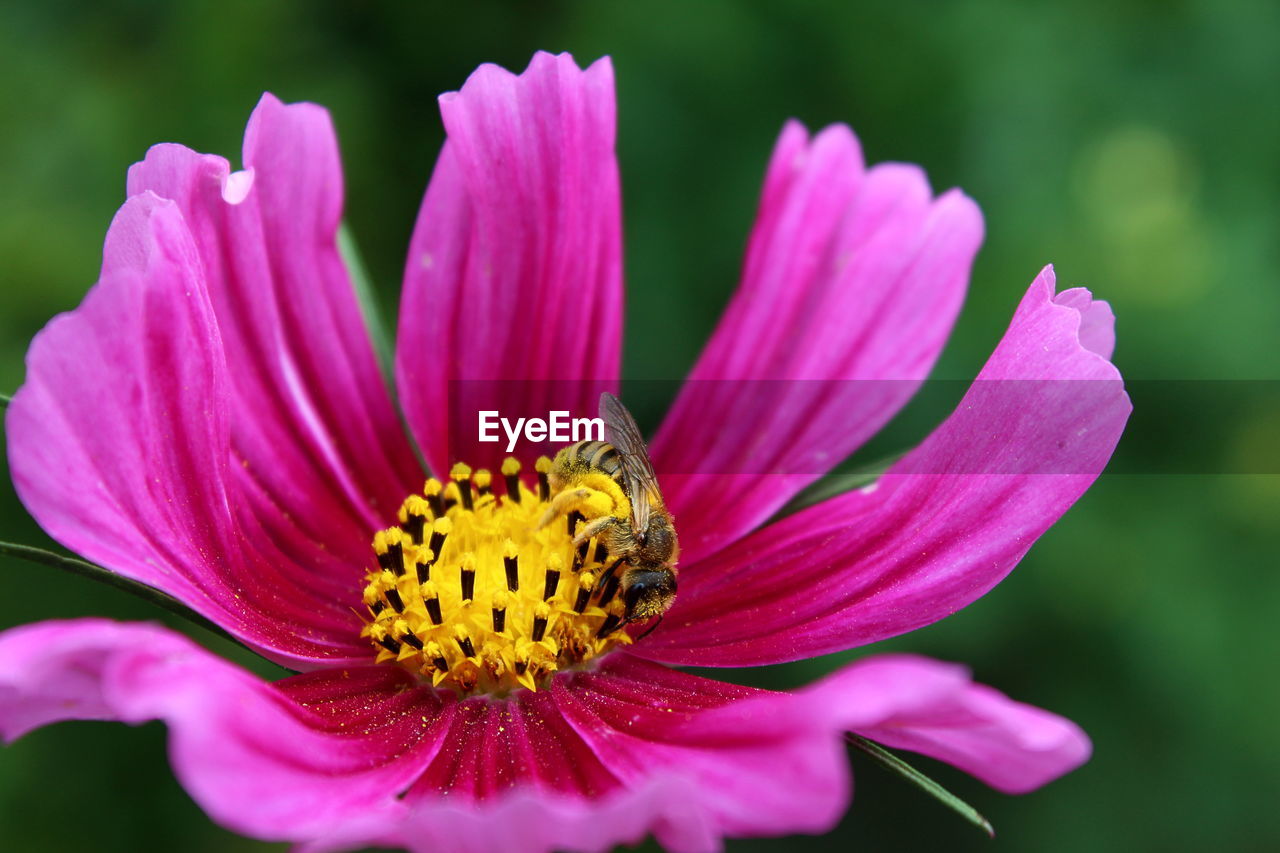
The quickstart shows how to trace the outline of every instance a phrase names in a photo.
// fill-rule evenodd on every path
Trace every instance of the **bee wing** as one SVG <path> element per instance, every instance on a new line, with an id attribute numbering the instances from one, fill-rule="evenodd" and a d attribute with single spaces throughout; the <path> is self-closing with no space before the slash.
<path id="1" fill-rule="evenodd" d="M 661 496 L 654 471 L 642 436 L 631 414 L 617 397 L 604 391 L 600 399 L 600 416 L 604 424 L 606 438 L 618 452 L 630 499 L 632 528 L 634 535 L 642 539 L 648 528 L 651 498 L 661 503 Z"/>

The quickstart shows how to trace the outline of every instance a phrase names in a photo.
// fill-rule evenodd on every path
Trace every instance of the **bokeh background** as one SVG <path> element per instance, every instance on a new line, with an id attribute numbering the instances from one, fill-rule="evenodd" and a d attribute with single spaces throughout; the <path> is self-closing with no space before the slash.
<path id="1" fill-rule="evenodd" d="M 733 288 L 763 166 L 782 121 L 853 124 L 870 159 L 923 163 L 937 190 L 959 184 L 984 208 L 988 231 L 965 310 L 936 375 L 970 378 L 1002 332 L 1020 295 L 1044 262 L 1055 261 L 1062 284 L 1085 284 L 1112 303 L 1119 318 L 1117 362 L 1131 383 L 1136 412 L 1109 471 L 991 595 L 940 624 L 883 645 L 969 663 L 982 681 L 1078 720 L 1095 740 L 1096 755 L 1084 769 L 1027 797 L 1006 797 L 927 759 L 917 763 L 987 814 L 999 832 L 992 842 L 896 778 L 852 755 L 858 789 L 848 817 L 826 838 L 733 841 L 730 850 L 816 849 L 1130 851 L 1280 850 L 1280 641 L 1280 484 L 1278 379 L 1280 190 L 1280 6 L 1270 2 L 1110 0 L 851 3 L 801 2 L 276 3 L 253 0 L 5 3 L 0 23 L 0 392 L 20 385 L 27 341 L 54 313 L 75 307 L 96 275 L 104 230 L 123 195 L 125 168 L 158 140 L 237 157 L 244 122 L 262 90 L 328 105 L 339 129 L 347 173 L 348 218 L 388 313 L 395 310 L 403 248 L 442 135 L 434 96 L 457 87 L 482 60 L 522 69 L 535 49 L 570 50 L 582 61 L 613 55 L 618 83 L 628 282 L 627 374 L 679 377 L 690 364 Z M 165 760 L 163 727 L 77 723 L 41 730 L 0 751 L 0 846 L 7 850 L 267 850 L 211 824 L 175 782 Z M 142 602 L 53 570 L 0 559 L 0 628 L 54 616 L 159 617 Z M 49 545 L 14 498 L 7 475 L 0 477 L 0 539 Z M 911 409 L 876 445 L 889 452 L 916 440 L 946 409 L 928 401 Z M 759 683 L 799 685 L 853 654 L 764 672 L 727 673 Z M 237 650 L 191 628 L 200 641 L 245 661 Z M 645 400 L 642 419 L 651 422 L 665 400 Z"/>

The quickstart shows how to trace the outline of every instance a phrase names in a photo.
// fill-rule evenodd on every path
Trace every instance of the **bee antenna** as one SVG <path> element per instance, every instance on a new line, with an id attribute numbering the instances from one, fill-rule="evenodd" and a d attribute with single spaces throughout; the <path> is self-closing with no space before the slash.
<path id="1" fill-rule="evenodd" d="M 653 625 L 643 632 L 640 636 L 636 638 L 635 642 L 638 642 L 642 640 L 654 631 L 662 622 L 665 614 L 657 616 L 657 621 L 653 623 Z"/>

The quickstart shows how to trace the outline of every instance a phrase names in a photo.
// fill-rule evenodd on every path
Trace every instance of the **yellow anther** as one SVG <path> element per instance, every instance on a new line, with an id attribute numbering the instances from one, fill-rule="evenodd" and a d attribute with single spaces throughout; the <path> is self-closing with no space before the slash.
<path id="1" fill-rule="evenodd" d="M 551 469 L 552 461 L 548 456 L 540 456 L 535 463 L 535 470 L 539 473 L 549 473 Z"/>
<path id="2" fill-rule="evenodd" d="M 375 583 L 370 583 L 363 589 L 363 600 L 366 605 L 373 607 L 379 601 L 380 595 L 380 587 Z"/>
<path id="3" fill-rule="evenodd" d="M 386 553 L 387 549 L 387 530 L 378 530 L 373 537 L 373 548 L 375 552 L 380 555 Z"/>
<path id="4" fill-rule="evenodd" d="M 521 466 L 518 460 L 513 457 L 507 457 L 503 462 L 501 468 L 501 473 L 505 476 L 512 476 L 518 474 L 521 470 Z"/>
<path id="5" fill-rule="evenodd" d="M 491 599 L 491 606 L 493 610 L 506 610 L 510 601 L 511 597 L 505 589 L 499 589 L 492 594 Z"/>
<path id="6" fill-rule="evenodd" d="M 589 571 L 585 571 L 578 576 L 578 583 L 580 588 L 590 591 L 594 589 L 597 580 L 595 575 Z"/>
<path id="7" fill-rule="evenodd" d="M 472 480 L 478 489 L 482 490 L 490 487 L 492 480 L 492 476 L 490 471 L 486 469 L 478 469 L 473 475 Z"/>
<path id="8" fill-rule="evenodd" d="M 504 558 L 514 558 L 518 557 L 519 551 L 518 547 L 512 539 L 506 539 L 503 544 L 503 554 Z"/>
<path id="9" fill-rule="evenodd" d="M 453 526 L 451 520 L 446 517 L 438 518 L 433 524 L 432 527 L 433 532 L 446 536 L 452 532 Z"/>
<path id="10" fill-rule="evenodd" d="M 403 524 L 407 523 L 410 516 L 417 516 L 425 518 L 429 512 L 429 505 L 423 496 L 419 495 L 411 495 L 402 505 L 398 514 L 399 521 Z"/>
<path id="11" fill-rule="evenodd" d="M 454 481 L 461 480 L 470 479 L 472 474 L 471 467 L 462 462 L 458 462 L 450 469 L 450 476 Z"/>
<path id="12" fill-rule="evenodd" d="M 426 481 L 424 488 L 424 494 L 429 497 L 441 494 L 443 488 L 441 482 L 435 478 L 431 478 Z"/>

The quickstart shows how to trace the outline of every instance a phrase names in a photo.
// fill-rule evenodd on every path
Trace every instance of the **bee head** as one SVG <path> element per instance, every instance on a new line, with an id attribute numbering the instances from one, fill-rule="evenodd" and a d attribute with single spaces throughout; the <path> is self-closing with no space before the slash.
<path id="1" fill-rule="evenodd" d="M 628 573 L 623 594 L 625 606 L 625 618 L 627 622 L 639 621 L 662 615 L 670 606 L 675 596 L 677 584 L 675 574 L 668 568 L 664 566 L 658 568 L 639 570 Z"/>

